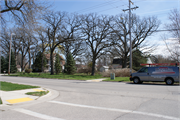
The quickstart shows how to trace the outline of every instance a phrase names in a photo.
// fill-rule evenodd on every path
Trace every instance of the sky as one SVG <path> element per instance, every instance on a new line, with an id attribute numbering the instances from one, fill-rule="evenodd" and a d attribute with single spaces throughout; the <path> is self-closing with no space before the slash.
<path id="1" fill-rule="evenodd" d="M 51 5 L 52 3 L 52 10 L 57 11 L 65 11 L 70 13 L 74 13 L 84 14 L 93 13 L 109 15 L 116 15 L 121 13 L 125 13 L 123 11 L 124 9 L 128 9 L 129 5 L 129 0 L 53 0 L 49 1 Z M 131 12 L 136 14 L 140 16 L 141 18 L 151 16 L 156 16 L 161 22 L 161 26 L 160 24 L 159 30 L 164 30 L 164 24 L 166 24 L 170 22 L 168 19 L 168 14 L 169 14 L 171 10 L 176 9 L 180 10 L 180 0 L 130 0 L 134 3 L 132 5 L 131 3 L 131 8 L 138 6 L 139 8 L 136 9 Z M 159 32 L 154 34 L 150 37 L 146 39 L 152 43 L 157 44 L 158 44 L 158 46 L 156 50 L 152 53 L 153 55 L 162 54 L 163 56 L 167 56 L 170 55 L 166 49 L 165 43 L 163 41 L 161 37 L 164 34 L 168 35 L 168 32 Z M 169 35 L 169 39 L 173 38 Z M 128 10 L 126 13 L 128 14 Z"/>
<path id="2" fill-rule="evenodd" d="M 109 15 L 115 15 L 119 14 L 124 13 L 123 10 L 128 9 L 129 5 L 129 0 L 41 0 L 39 1 L 44 1 L 50 3 L 47 5 L 51 5 L 51 10 L 56 11 L 65 11 L 69 13 L 73 13 L 84 14 L 93 13 Z M 151 16 L 156 16 L 161 22 L 161 26 L 160 24 L 159 30 L 164 30 L 164 24 L 168 24 L 170 22 L 168 19 L 168 15 L 172 9 L 178 9 L 180 12 L 180 0 L 131 0 L 133 4 L 131 4 L 131 8 L 138 6 L 139 8 L 135 9 L 137 10 L 132 10 L 132 13 L 137 15 L 141 18 Z M 153 55 L 162 54 L 163 56 L 167 56 L 170 55 L 167 50 L 164 42 L 162 39 L 162 35 L 167 34 L 165 35 L 169 35 L 170 34 L 167 32 L 159 32 L 155 33 L 146 39 L 149 43 L 158 45 L 157 49 L 152 53 Z M 168 38 L 168 39 L 172 39 L 174 37 L 170 36 Z M 128 11 L 124 12 L 128 14 Z M 11 24 L 11 23 L 12 22 L 8 23 Z"/>

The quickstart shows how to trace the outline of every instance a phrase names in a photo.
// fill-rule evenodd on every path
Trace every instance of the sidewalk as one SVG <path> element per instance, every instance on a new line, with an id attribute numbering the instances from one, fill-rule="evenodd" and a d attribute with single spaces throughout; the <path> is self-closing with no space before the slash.
<path id="1" fill-rule="evenodd" d="M 92 82 L 100 82 L 106 79 L 107 78 L 101 78 L 103 79 L 99 79 L 87 80 L 85 81 Z"/>
<path id="2" fill-rule="evenodd" d="M 2 102 L 2 104 L 0 104 L 1 105 L 10 105 L 24 102 L 36 100 L 40 97 L 38 96 L 27 95 L 24 93 L 31 92 L 43 91 L 47 91 L 46 89 L 40 88 L 35 88 L 33 89 L 26 89 L 22 90 L 10 91 L 4 91 L 0 90 L 0 95 Z"/>

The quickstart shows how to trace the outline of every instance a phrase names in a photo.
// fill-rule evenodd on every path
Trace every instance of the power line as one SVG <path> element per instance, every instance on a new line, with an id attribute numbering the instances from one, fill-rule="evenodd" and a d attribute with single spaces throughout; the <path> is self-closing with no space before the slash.
<path id="1" fill-rule="evenodd" d="M 93 6 L 92 6 L 88 8 L 82 9 L 75 12 L 83 13 L 81 12 L 86 12 L 92 10 L 97 9 L 101 7 L 102 7 L 113 4 L 119 2 L 119 1 L 114 2 L 111 1 L 107 2 Z M 112 9 L 113 9 L 115 8 L 112 8 L 108 9 L 100 11 L 100 12 L 105 11 Z M 119 6 L 115 7 L 118 8 L 118 7 Z M 125 5 L 120 5 L 123 6 Z M 119 0 L 121 1 L 123 0 Z"/>
<path id="2" fill-rule="evenodd" d="M 83 11 L 84 13 L 84 10 L 87 11 L 94 9 L 96 9 L 100 7 L 102 7 L 108 5 L 109 5 L 110 1 L 103 3 L 95 5 L 96 6 L 93 6 L 86 8 L 76 11 L 77 12 L 82 12 Z M 116 0 L 115 4 L 117 2 Z"/>
<path id="3" fill-rule="evenodd" d="M 109 4 L 113 7 L 118 8 L 118 6 L 114 6 L 114 2 L 113 4 Z M 123 6 L 125 5 L 120 5 Z"/>
<path id="4" fill-rule="evenodd" d="M 132 8 L 131 7 L 131 4 L 135 4 L 130 0 L 128 0 L 129 4 L 129 8 L 122 11 L 126 12 L 124 11 L 129 11 L 129 28 L 130 34 L 129 32 L 130 44 L 130 75 L 132 72 L 132 46 L 131 33 L 131 16 L 132 12 L 131 14 L 131 9 L 133 10 L 134 8 L 135 10 L 140 7 L 137 6 Z"/>
<path id="5" fill-rule="evenodd" d="M 150 32 L 158 32 L 171 31 L 175 31 L 180 30 L 180 29 L 167 29 L 163 30 L 155 30 Z M 149 31 L 144 31 L 141 33 L 147 32 Z M 138 33 L 136 32 L 130 32 L 133 33 Z"/>
<path id="6" fill-rule="evenodd" d="M 175 31 L 180 30 L 180 29 L 168 29 L 164 30 L 157 30 L 152 32 L 157 32 L 170 31 Z"/>
<path id="7" fill-rule="evenodd" d="M 99 11 L 96 13 L 107 11 L 115 8 L 119 8 L 121 6 L 118 6 L 111 8 Z"/>

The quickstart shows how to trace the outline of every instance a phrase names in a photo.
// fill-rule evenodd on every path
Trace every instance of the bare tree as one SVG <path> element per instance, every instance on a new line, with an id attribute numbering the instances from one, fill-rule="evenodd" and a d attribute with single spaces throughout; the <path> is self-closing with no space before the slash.
<path id="1" fill-rule="evenodd" d="M 170 22 L 169 24 L 165 24 L 165 28 L 169 30 L 170 30 L 170 35 L 175 39 L 168 39 L 168 38 L 167 34 L 162 37 L 162 38 L 165 43 L 167 48 L 171 55 L 170 57 L 175 61 L 178 62 L 180 62 L 180 12 L 176 9 L 172 10 L 169 14 L 169 18 L 168 18 Z"/>
<path id="2" fill-rule="evenodd" d="M 51 68 L 51 75 L 55 74 L 54 73 L 53 53 L 55 49 L 59 44 L 64 42 L 65 41 L 62 35 L 62 30 L 64 27 L 64 22 L 66 15 L 66 13 L 64 12 L 51 12 L 49 13 L 45 15 L 44 15 L 43 19 L 47 24 L 48 31 L 47 29 L 48 42 L 50 50 L 50 54 Z"/>
<path id="3" fill-rule="evenodd" d="M 43 12 L 50 6 L 47 3 L 47 2 L 38 1 L 34 0 L 2 0 L 1 3 L 1 7 L 0 14 L 1 20 L 5 22 L 6 20 L 5 21 L 5 16 L 8 15 L 16 21 L 19 22 L 27 21 L 25 22 L 32 21 L 36 21 L 37 17 L 39 17 L 42 12 Z"/>
<path id="4" fill-rule="evenodd" d="M 168 38 L 168 35 L 166 34 L 165 33 L 162 37 L 162 39 L 164 42 L 168 51 L 169 51 L 170 55 L 169 57 L 174 61 L 176 62 L 180 62 L 180 45 L 177 39 L 178 38 Z"/>
<path id="5" fill-rule="evenodd" d="M 180 11 L 179 11 L 176 9 L 172 10 L 169 14 L 169 16 L 168 19 L 172 22 L 169 24 L 165 24 L 165 27 L 168 29 L 170 29 L 171 35 L 175 38 L 177 38 L 177 40 L 179 43 L 180 45 Z"/>
<path id="6" fill-rule="evenodd" d="M 30 48 L 29 43 L 29 41 L 28 43 L 29 39 L 28 36 L 26 32 L 23 28 L 19 28 L 19 33 L 17 33 L 17 35 L 19 38 L 20 42 L 20 46 L 21 60 L 21 66 L 20 64 L 21 68 L 21 72 L 23 72 L 25 68 L 25 67 L 28 63 L 29 62 L 24 63 L 25 61 L 26 56 Z M 27 40 L 28 39 L 28 42 Z"/>
<path id="7" fill-rule="evenodd" d="M 10 41 L 11 37 L 10 39 L 11 35 L 9 34 L 14 33 L 16 33 L 16 29 L 11 28 L 11 31 L 10 29 L 6 27 L 2 27 L 1 34 L 1 43 L 2 53 L 1 51 L 2 55 L 6 56 L 9 52 L 10 42 Z M 20 49 L 20 43 L 18 39 L 17 41 L 16 35 L 13 35 L 12 38 L 11 44 L 11 48 L 13 51 L 15 55 L 16 63 L 17 65 L 17 56 L 20 50 L 19 47 Z"/>
<path id="8" fill-rule="evenodd" d="M 153 62 L 158 63 L 172 63 L 176 61 L 173 61 L 170 57 L 166 57 L 161 55 L 154 55 L 156 56 L 150 56 L 154 58 L 152 59 L 156 60 Z"/>
<path id="9" fill-rule="evenodd" d="M 85 40 L 88 47 L 87 50 L 88 48 L 91 52 L 92 70 L 91 76 L 92 75 L 94 75 L 95 71 L 96 60 L 102 55 L 106 54 L 109 46 L 110 47 L 112 44 L 112 40 L 111 42 L 109 38 L 108 40 L 108 36 L 109 36 L 111 32 L 110 29 L 110 25 L 109 25 L 112 20 L 111 17 L 107 16 L 99 16 L 96 14 L 95 14 L 91 13 L 93 14 L 84 15 L 82 31 L 83 35 L 83 37 Z"/>
<path id="10" fill-rule="evenodd" d="M 51 74 L 54 74 L 53 56 L 53 53 L 56 48 L 57 47 L 62 43 L 66 43 L 70 44 L 73 40 L 74 41 L 78 40 L 79 36 L 78 38 L 77 31 L 80 29 L 78 28 L 81 24 L 77 15 L 76 15 L 69 17 L 67 13 L 63 12 L 59 12 L 53 13 L 55 12 L 50 12 L 50 13 L 45 15 L 43 19 L 48 25 L 47 28 L 48 26 L 47 36 L 48 34 L 48 42 L 50 50 L 51 68 Z M 74 43 L 76 43 L 75 41 Z"/>
<path id="11" fill-rule="evenodd" d="M 74 59 L 78 56 L 82 55 L 84 52 L 84 43 L 80 35 L 79 35 L 81 31 L 80 30 L 82 24 L 82 20 L 80 16 L 81 15 L 75 14 L 77 13 L 67 14 L 67 19 L 65 21 L 66 25 L 65 29 L 63 33 L 64 33 L 64 37 L 66 38 L 70 38 L 70 40 L 69 40 L 64 43 L 65 53 L 66 59 L 69 51 L 70 52 L 71 52 Z"/>
<path id="12" fill-rule="evenodd" d="M 4 27 L 2 27 L 1 34 L 1 42 L 2 54 L 7 55 L 5 54 L 9 53 L 9 49 L 10 45 L 9 42 L 10 44 L 10 30 L 8 28 Z"/>
<path id="13" fill-rule="evenodd" d="M 36 29 L 37 33 L 37 37 L 38 35 L 37 39 L 39 39 L 36 41 L 41 41 L 41 43 L 37 45 L 42 48 L 39 50 L 41 50 L 43 55 L 42 58 L 42 62 L 41 65 L 42 63 L 42 68 L 41 69 L 43 73 L 44 71 L 44 65 L 43 67 L 44 62 L 43 64 L 45 58 L 43 57 L 45 56 L 44 53 L 47 47 L 49 46 L 48 41 L 47 31 L 46 28 L 45 28 L 41 26 L 40 26 Z"/>
<path id="14" fill-rule="evenodd" d="M 130 43 L 129 34 L 128 23 L 129 19 L 128 15 L 124 14 L 121 14 L 114 17 L 114 22 L 111 26 L 111 30 L 112 29 L 114 34 L 110 37 L 113 39 L 115 45 L 114 46 L 112 49 L 118 56 L 122 58 L 122 66 L 123 68 L 127 66 L 127 62 L 130 60 L 128 58 L 130 50 Z M 136 48 L 141 46 L 144 41 L 145 43 L 146 38 L 154 33 L 158 28 L 160 24 L 160 22 L 154 17 L 150 17 L 141 19 L 137 16 L 136 15 L 132 15 L 132 34 L 132 49 Z"/>

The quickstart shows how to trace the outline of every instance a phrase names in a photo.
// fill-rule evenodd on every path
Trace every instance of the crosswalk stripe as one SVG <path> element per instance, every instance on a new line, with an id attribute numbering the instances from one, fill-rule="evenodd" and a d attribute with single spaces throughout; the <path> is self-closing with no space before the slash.
<path id="1" fill-rule="evenodd" d="M 50 116 L 43 114 L 35 112 L 21 108 L 15 108 L 17 109 L 12 109 L 14 110 L 18 112 L 19 112 L 29 115 L 39 118 L 47 120 L 65 120 L 63 119 L 62 119 L 55 117 Z"/>
<path id="2" fill-rule="evenodd" d="M 152 113 L 143 112 L 139 111 L 127 110 L 122 109 L 110 108 L 100 107 L 92 106 L 84 105 L 69 103 L 57 101 L 50 101 L 48 102 L 55 103 L 65 105 L 73 106 L 76 107 L 89 108 L 102 110 L 106 110 L 120 112 L 130 113 L 137 114 L 145 115 L 155 117 L 163 118 L 173 120 L 178 120 L 180 119 L 175 117 L 163 115 Z"/>

